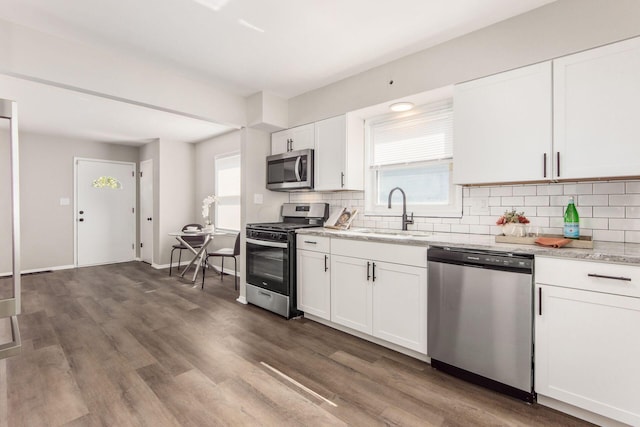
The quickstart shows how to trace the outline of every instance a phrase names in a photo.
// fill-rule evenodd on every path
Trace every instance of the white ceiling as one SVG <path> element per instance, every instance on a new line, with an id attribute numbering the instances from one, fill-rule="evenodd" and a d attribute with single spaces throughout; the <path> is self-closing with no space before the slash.
<path id="1" fill-rule="evenodd" d="M 247 0 L 0 0 L 0 18 L 70 39 L 121 50 L 157 63 L 198 79 L 224 85 L 237 94 L 245 96 L 264 90 L 288 98 L 325 85 L 546 4 L 555 0 Z M 112 133 L 103 128 L 95 133 L 109 139 Z M 122 130 L 122 136 L 134 138 L 145 132 L 128 134 Z M 221 7 L 207 8 L 202 3 L 213 3 Z M 239 24 L 240 19 L 250 26 Z M 256 31 L 251 25 L 265 31 Z"/>

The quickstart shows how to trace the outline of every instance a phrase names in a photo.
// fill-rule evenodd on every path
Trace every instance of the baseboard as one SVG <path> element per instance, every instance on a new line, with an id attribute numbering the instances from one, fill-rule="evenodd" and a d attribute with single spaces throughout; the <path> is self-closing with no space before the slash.
<path id="1" fill-rule="evenodd" d="M 628 427 L 628 425 L 603 416 L 555 399 L 538 394 L 537 399 L 537 403 L 541 405 L 546 406 L 559 411 L 601 426 L 612 427 Z"/>
<path id="2" fill-rule="evenodd" d="M 239 276 L 239 272 L 231 270 L 230 270 L 227 268 L 224 269 L 224 274 L 236 276 L 240 277 Z M 216 266 L 217 265 L 212 265 L 213 268 L 219 275 L 220 271 L 220 267 Z"/>
<path id="3" fill-rule="evenodd" d="M 153 263 L 151 264 L 152 268 L 157 269 L 164 269 L 169 267 L 169 264 L 159 264 Z"/>
<path id="4" fill-rule="evenodd" d="M 349 328 L 310 314 L 304 313 L 304 317 L 327 326 L 341 331 L 357 337 L 374 343 L 398 352 L 430 364 L 431 358 L 428 356 L 411 349 L 408 349 L 398 345 Z"/>
<path id="5" fill-rule="evenodd" d="M 245 296 L 239 296 L 236 300 L 237 302 L 247 305 L 248 303 Z"/>
<path id="6" fill-rule="evenodd" d="M 169 264 L 154 264 L 156 263 L 150 265 L 155 269 L 165 269 L 169 268 Z M 237 271 L 230 270 L 227 268 L 224 269 L 224 274 L 236 276 L 240 277 L 239 276 L 239 272 Z M 176 268 L 185 266 L 189 264 L 189 261 L 185 261 L 187 262 L 182 262 L 179 266 L 176 262 L 176 264 L 173 264 L 172 268 Z M 213 267 L 217 274 L 219 274 L 221 269 L 217 266 L 213 265 L 212 267 Z"/>
<path id="7" fill-rule="evenodd" d="M 170 265 L 171 264 L 160 264 L 152 263 L 151 266 L 156 269 L 168 269 Z M 181 267 L 188 265 L 190 261 L 189 260 L 187 261 L 179 263 L 181 264 L 176 263 L 172 264 L 172 268 L 176 268 Z"/>
<path id="8" fill-rule="evenodd" d="M 71 269 L 76 268 L 75 265 L 61 265 L 63 266 L 46 267 L 33 269 L 23 270 L 21 272 L 22 275 L 27 274 L 46 272 L 51 271 Z M 0 272 L 0 277 L 5 277 L 12 276 L 13 272 Z"/>

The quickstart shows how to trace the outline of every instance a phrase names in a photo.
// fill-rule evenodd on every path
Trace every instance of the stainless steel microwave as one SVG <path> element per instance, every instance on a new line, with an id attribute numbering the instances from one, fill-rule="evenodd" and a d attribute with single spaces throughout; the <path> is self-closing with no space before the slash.
<path id="1" fill-rule="evenodd" d="M 281 191 L 288 191 L 309 190 L 313 189 L 314 183 L 314 150 L 310 149 L 306 149 L 268 156 L 266 161 L 267 177 L 267 183 L 266 188 L 270 190 Z"/>

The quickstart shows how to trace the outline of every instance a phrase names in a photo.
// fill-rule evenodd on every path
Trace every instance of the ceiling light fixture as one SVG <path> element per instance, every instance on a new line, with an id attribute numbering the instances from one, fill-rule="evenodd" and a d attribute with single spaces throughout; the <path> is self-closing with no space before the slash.
<path id="1" fill-rule="evenodd" d="M 229 1 L 230 0 L 192 0 L 195 2 L 212 10 L 217 12 L 218 11 L 222 9 Z"/>
<path id="2" fill-rule="evenodd" d="M 258 32 L 263 33 L 265 32 L 265 30 L 254 25 L 250 23 L 243 19 L 239 19 L 238 22 L 241 25 Z"/>
<path id="3" fill-rule="evenodd" d="M 396 112 L 401 112 L 408 111 L 412 109 L 413 109 L 414 105 L 412 102 L 396 102 L 398 103 L 391 104 L 389 108 L 393 111 Z"/>

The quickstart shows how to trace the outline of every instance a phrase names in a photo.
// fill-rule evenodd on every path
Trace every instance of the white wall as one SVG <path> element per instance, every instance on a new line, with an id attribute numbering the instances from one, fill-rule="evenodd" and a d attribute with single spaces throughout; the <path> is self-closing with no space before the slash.
<path id="1" fill-rule="evenodd" d="M 8 74 L 50 83 L 64 87 L 70 87 L 135 103 L 142 104 L 235 126 L 244 125 L 246 121 L 245 100 L 219 85 L 186 77 L 167 66 L 146 61 L 131 55 L 126 55 L 104 48 L 74 42 L 0 19 L 0 73 Z"/>
<path id="2" fill-rule="evenodd" d="M 619 0 L 612 2 L 597 0 L 559 0 L 550 4 L 521 15 L 296 97 L 289 101 L 289 125 L 294 126 L 465 81 L 640 35 L 640 0 Z M 497 234 L 496 219 L 507 209 L 524 210 L 533 223 L 552 233 L 560 232 L 562 214 L 568 195 L 576 195 L 581 217 L 582 235 L 592 235 L 595 240 L 625 242 L 640 242 L 639 202 L 636 194 L 640 189 L 637 181 L 597 182 L 464 188 L 463 218 L 416 218 L 416 224 L 409 228 L 426 231 Z M 353 225 L 384 229 L 401 229 L 400 219 L 395 217 L 364 216 L 364 192 L 342 192 L 338 193 L 292 193 L 291 201 L 328 201 L 333 209 L 344 206 L 355 206 L 361 213 Z M 474 200 L 478 198 L 486 198 L 490 208 L 488 212 L 474 212 Z"/>
<path id="3" fill-rule="evenodd" d="M 387 101 L 537 62 L 627 38 L 640 35 L 640 1 L 634 0 L 605 1 L 601 0 L 559 0 L 553 3 L 455 39 L 296 97 L 289 100 L 289 127 L 311 122 Z M 393 86 L 387 83 L 393 79 Z"/>
<path id="4" fill-rule="evenodd" d="M 159 254 L 158 258 L 153 258 L 156 264 L 164 265 L 169 263 L 171 247 L 177 242 L 174 237 L 168 235 L 168 233 L 181 230 L 185 224 L 197 222 L 194 214 L 193 207 L 195 203 L 195 174 L 193 167 L 195 160 L 195 148 L 193 144 L 171 141 L 159 140 L 159 197 L 158 246 Z"/>
<path id="5" fill-rule="evenodd" d="M 224 135 L 195 144 L 195 193 L 194 216 L 197 222 L 202 223 L 203 219 L 201 215 L 202 201 L 205 197 L 215 194 L 215 170 L 214 165 L 216 156 L 234 153 L 240 153 L 241 131 L 234 131 Z M 233 248 L 235 241 L 235 235 L 227 236 L 216 236 L 213 242 L 210 246 L 210 251 L 222 248 Z M 210 263 L 220 267 L 220 258 L 211 258 Z M 227 260 L 225 268 L 232 268 L 232 260 Z M 241 265 L 239 256 L 237 266 L 239 272 Z"/>
<path id="6" fill-rule="evenodd" d="M 20 166 L 22 265 L 23 270 L 35 270 L 74 265 L 74 204 L 74 172 L 73 157 L 79 157 L 136 162 L 138 158 L 138 148 L 134 147 L 24 133 L 20 133 Z M 10 272 L 10 260 L 3 256 L 0 260 L 0 272 Z M 7 193 L 1 192 L 0 204 L 7 205 L 11 202 Z M 0 228 L 4 231 L 9 218 L 2 215 Z M 69 198 L 70 205 L 60 206 L 60 198 Z M 3 165 L 9 152 L 0 148 Z M 8 140 L 8 136 L 3 130 L 1 140 Z"/>

